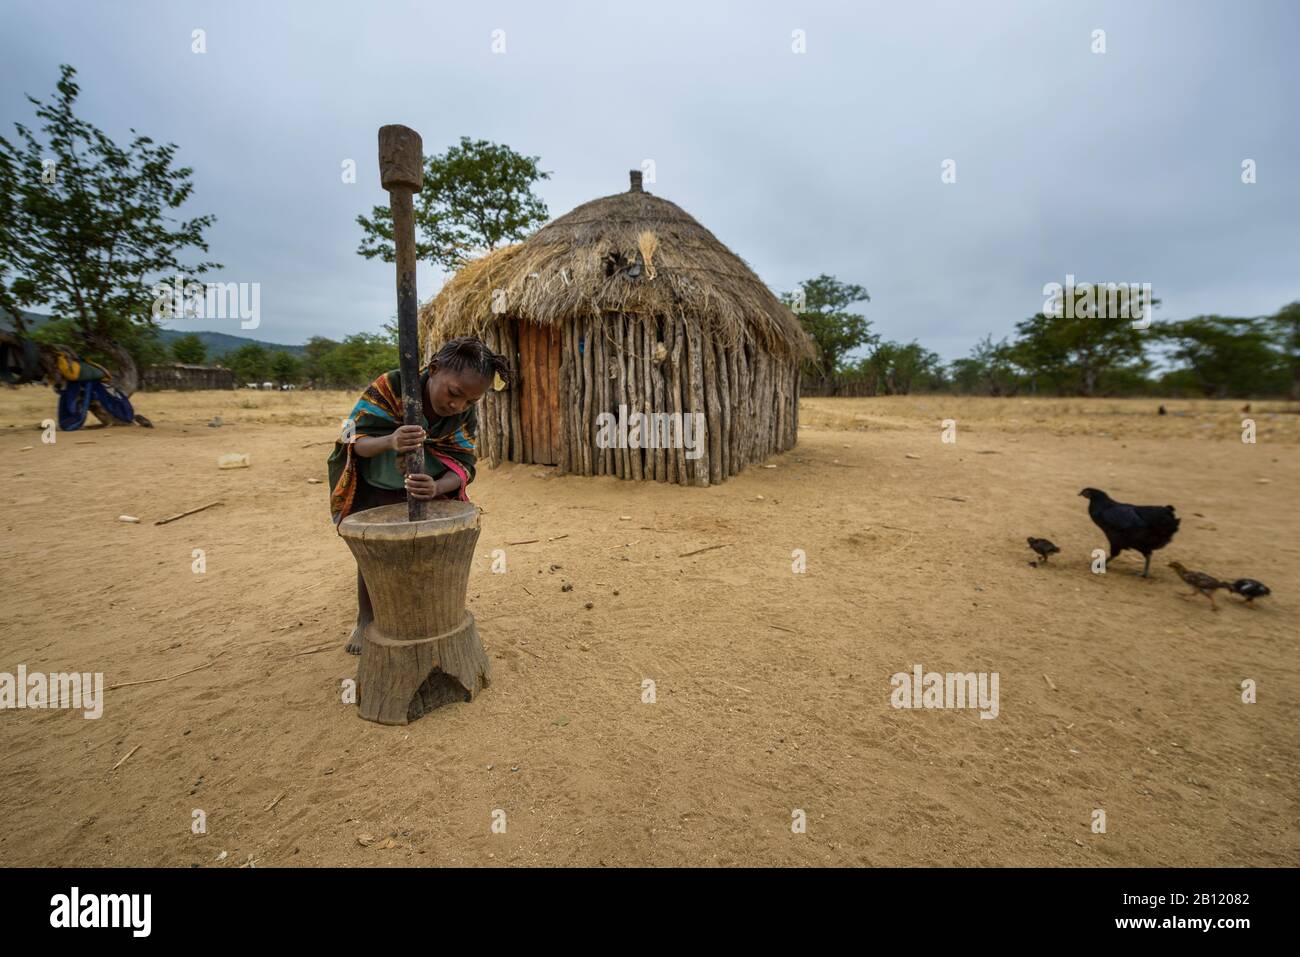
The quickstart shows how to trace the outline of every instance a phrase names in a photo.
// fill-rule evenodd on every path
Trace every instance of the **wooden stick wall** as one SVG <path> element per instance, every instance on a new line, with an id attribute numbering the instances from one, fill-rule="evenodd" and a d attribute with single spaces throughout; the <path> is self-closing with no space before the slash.
<path id="1" fill-rule="evenodd" d="M 611 314 L 563 323 L 559 391 L 559 474 L 613 475 L 619 478 L 702 486 L 720 483 L 750 464 L 793 447 L 797 441 L 799 380 L 796 359 L 774 356 L 749 338 L 731 349 L 704 336 L 698 321 L 689 317 L 647 319 L 633 315 Z M 597 446 L 598 416 L 606 411 L 617 419 L 621 404 L 631 413 L 704 414 L 704 433 L 693 435 L 697 457 L 688 459 L 685 448 L 601 448 Z M 530 456 L 521 427 L 520 392 L 525 383 L 498 392 L 489 390 L 480 404 L 480 458 L 493 467 L 504 461 L 527 462 Z M 483 335 L 490 348 L 506 355 L 515 369 L 519 363 L 517 322 L 509 318 L 493 323 Z"/>

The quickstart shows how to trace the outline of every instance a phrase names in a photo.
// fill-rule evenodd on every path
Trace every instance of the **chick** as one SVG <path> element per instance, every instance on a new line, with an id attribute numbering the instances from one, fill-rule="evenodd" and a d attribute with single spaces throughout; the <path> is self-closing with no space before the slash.
<path id="1" fill-rule="evenodd" d="M 1191 586 L 1193 590 L 1189 595 L 1201 594 L 1209 598 L 1214 612 L 1219 610 L 1214 598 L 1213 592 L 1217 589 L 1230 590 L 1232 586 L 1205 573 L 1186 569 L 1180 562 L 1171 562 L 1167 565 L 1174 570 L 1184 582 Z"/>
<path id="2" fill-rule="evenodd" d="M 1060 552 L 1060 548 L 1049 540 L 1042 538 L 1029 537 L 1027 540 L 1029 546 L 1041 559 L 1044 564 L 1047 562 L 1050 555 Z M 1038 563 L 1031 562 L 1036 568 Z"/>
<path id="3" fill-rule="evenodd" d="M 1271 590 L 1264 584 L 1256 580 L 1248 578 L 1234 580 L 1229 587 L 1231 592 L 1235 593 L 1245 599 L 1244 604 L 1250 606 L 1254 599 L 1271 594 Z"/>

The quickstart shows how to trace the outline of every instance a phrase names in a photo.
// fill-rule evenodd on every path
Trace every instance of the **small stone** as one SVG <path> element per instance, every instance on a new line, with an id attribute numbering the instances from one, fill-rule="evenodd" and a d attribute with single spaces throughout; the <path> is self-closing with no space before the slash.
<path id="1" fill-rule="evenodd" d="M 585 608 L 588 610 L 594 608 L 594 603 L 589 601 L 585 604 Z"/>
<path id="2" fill-rule="evenodd" d="M 308 478 L 307 480 L 308 484 L 322 484 L 322 480 L 318 478 Z"/>
<path id="3" fill-rule="evenodd" d="M 561 588 L 561 592 L 569 592 L 573 590 L 573 585 L 570 583 L 564 583 Z"/>
<path id="4" fill-rule="evenodd" d="M 123 514 L 118 517 L 118 522 L 138 524 L 140 523 L 140 519 L 134 516 Z"/>
<path id="5" fill-rule="evenodd" d="M 904 456 L 909 459 L 920 459 L 922 456 L 912 453 L 908 453 Z"/>
<path id="6" fill-rule="evenodd" d="M 631 519 L 631 515 L 622 515 L 618 517 L 620 521 L 627 521 Z"/>

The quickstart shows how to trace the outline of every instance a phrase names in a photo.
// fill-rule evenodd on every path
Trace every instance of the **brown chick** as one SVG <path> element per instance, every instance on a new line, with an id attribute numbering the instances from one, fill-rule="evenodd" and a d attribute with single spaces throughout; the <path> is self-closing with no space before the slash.
<path id="1" fill-rule="evenodd" d="M 1174 570 L 1184 582 L 1191 586 L 1193 590 L 1189 595 L 1201 594 L 1209 598 L 1214 612 L 1219 610 L 1214 598 L 1213 592 L 1217 589 L 1231 590 L 1231 585 L 1205 573 L 1188 569 L 1179 562 L 1171 562 L 1167 565 Z"/>

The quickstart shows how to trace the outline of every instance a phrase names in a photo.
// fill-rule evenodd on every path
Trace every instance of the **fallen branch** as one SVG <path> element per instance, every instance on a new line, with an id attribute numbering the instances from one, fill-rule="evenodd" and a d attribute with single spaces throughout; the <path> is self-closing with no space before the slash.
<path id="1" fill-rule="evenodd" d="M 1057 691 L 1058 689 L 1047 674 L 1044 674 L 1043 676 L 1048 685 L 1053 691 Z"/>
<path id="2" fill-rule="evenodd" d="M 281 792 L 264 810 L 270 812 L 285 796 L 285 792 Z"/>
<path id="3" fill-rule="evenodd" d="M 215 506 L 223 504 L 221 501 L 215 501 L 156 521 L 154 525 L 162 525 Z"/>
<path id="4" fill-rule="evenodd" d="M 167 681 L 202 670 L 210 666 L 230 649 L 224 649 L 205 664 L 189 670 L 168 676 L 126 682 L 110 685 L 107 690 L 114 690 L 125 687 Z"/>
<path id="5" fill-rule="evenodd" d="M 526 540 L 522 541 L 510 542 L 504 543 L 510 546 L 527 544 L 536 543 L 540 541 L 539 539 L 534 539 L 530 540 Z"/>
<path id="6" fill-rule="evenodd" d="M 115 771 L 130 757 L 140 749 L 141 745 L 136 745 L 122 758 L 115 764 L 111 770 Z"/>
<path id="7" fill-rule="evenodd" d="M 331 642 L 331 643 L 307 650 L 298 652 L 288 656 L 288 658 L 303 656 L 317 653 L 337 647 L 337 642 Z"/>
<path id="8" fill-rule="evenodd" d="M 799 634 L 796 630 L 770 622 L 764 622 L 770 627 L 790 633 L 795 634 Z"/>
<path id="9" fill-rule="evenodd" d="M 680 555 L 677 557 L 687 557 L 699 554 L 705 552 L 729 546 L 732 543 L 722 543 L 724 544 L 713 545 L 698 549 Z"/>

